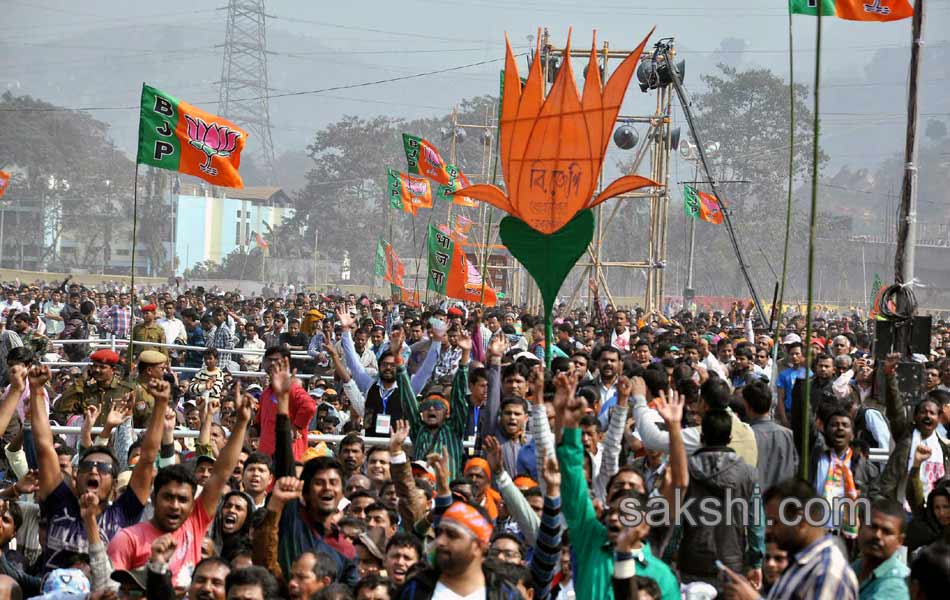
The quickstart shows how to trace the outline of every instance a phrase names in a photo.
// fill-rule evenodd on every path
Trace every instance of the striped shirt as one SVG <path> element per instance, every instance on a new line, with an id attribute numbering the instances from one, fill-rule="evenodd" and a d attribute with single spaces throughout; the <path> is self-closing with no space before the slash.
<path id="1" fill-rule="evenodd" d="M 857 600 L 859 587 L 856 576 L 838 545 L 834 536 L 826 535 L 796 554 L 794 560 L 769 592 L 768 600 Z"/>
<path id="2" fill-rule="evenodd" d="M 399 387 L 403 416 L 409 421 L 414 460 L 425 460 L 427 453 L 440 452 L 443 447 L 448 449 L 451 478 L 461 476 L 464 457 L 463 441 L 469 410 L 467 399 L 468 389 L 468 364 L 459 366 L 452 383 L 450 398 L 450 410 L 445 420 L 439 428 L 433 430 L 426 426 L 421 417 L 418 401 L 416 397 L 407 371 L 404 365 L 398 367 Z"/>
<path id="3" fill-rule="evenodd" d="M 560 520 L 560 497 L 551 497 L 545 496 L 536 545 L 530 562 L 530 566 L 535 590 L 534 599 L 539 600 L 546 600 L 550 597 L 551 585 L 555 570 L 559 563 L 562 532 Z"/>

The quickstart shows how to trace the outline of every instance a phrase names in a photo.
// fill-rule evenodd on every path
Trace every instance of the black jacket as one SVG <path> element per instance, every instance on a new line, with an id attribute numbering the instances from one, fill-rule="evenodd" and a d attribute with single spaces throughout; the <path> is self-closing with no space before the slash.
<path id="1" fill-rule="evenodd" d="M 401 589 L 398 596 L 399 600 L 430 600 L 434 593 L 440 574 L 439 570 L 434 567 L 426 567 L 406 582 Z M 486 582 L 486 600 L 520 600 L 521 596 L 517 589 L 512 586 L 492 571 L 482 566 Z"/>

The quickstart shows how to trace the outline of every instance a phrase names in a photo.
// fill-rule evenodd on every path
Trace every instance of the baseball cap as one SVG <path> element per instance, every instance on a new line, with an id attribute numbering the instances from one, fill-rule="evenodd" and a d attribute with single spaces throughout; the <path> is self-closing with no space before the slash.
<path id="1" fill-rule="evenodd" d="M 790 333 L 783 338 L 782 343 L 783 345 L 787 345 L 795 343 L 800 343 L 802 342 L 801 338 L 798 334 L 794 333 Z"/>

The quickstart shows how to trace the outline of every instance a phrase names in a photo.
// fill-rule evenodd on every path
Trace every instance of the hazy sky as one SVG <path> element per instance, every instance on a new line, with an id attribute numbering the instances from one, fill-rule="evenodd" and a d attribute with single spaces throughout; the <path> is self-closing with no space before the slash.
<path id="1" fill-rule="evenodd" d="M 592 29 L 613 47 L 632 49 L 655 24 L 658 37 L 675 36 L 687 65 L 687 84 L 693 92 L 703 89 L 697 76 L 720 62 L 768 67 L 788 77 L 788 20 L 785 0 L 668 0 L 664 2 L 637 0 L 524 0 L 520 2 L 423 0 L 334 2 L 294 0 L 267 0 L 271 87 L 281 93 L 360 83 L 502 58 L 505 32 L 522 52 L 539 26 L 549 28 L 556 45 L 562 45 L 569 26 L 573 26 L 575 46 L 589 47 Z M 5 32 L 0 44 L 0 86 L 69 106 L 134 106 L 143 79 L 212 111 L 216 106 L 225 28 L 225 1 L 172 0 L 154 3 L 111 0 L 0 0 Z M 834 163 L 870 166 L 901 149 L 910 20 L 887 24 L 847 22 L 828 17 L 824 22 L 823 75 L 827 83 L 825 139 Z M 271 101 L 276 149 L 301 149 L 315 129 L 345 114 L 417 117 L 446 113 L 462 98 L 497 93 L 498 62 L 413 80 Z M 927 117 L 948 121 L 950 82 L 946 60 L 924 63 L 923 102 Z M 950 0 L 928 0 L 927 50 L 947 58 L 950 35 Z M 815 18 L 796 16 L 796 78 L 810 85 L 813 75 Z M 135 141 L 126 139 L 137 123 L 135 109 L 98 112 L 97 117 L 111 121 L 119 145 L 130 150 Z M 624 112 L 649 112 L 651 99 L 633 89 Z M 852 136 L 877 135 L 873 143 L 853 144 Z M 63 82 L 100 81 L 90 89 Z"/>

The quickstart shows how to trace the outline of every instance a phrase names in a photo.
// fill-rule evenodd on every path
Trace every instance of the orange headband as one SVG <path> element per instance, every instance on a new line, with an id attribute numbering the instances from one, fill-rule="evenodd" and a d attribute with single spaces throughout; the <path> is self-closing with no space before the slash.
<path id="1" fill-rule="evenodd" d="M 448 414 L 450 408 L 450 404 L 449 400 L 442 395 L 437 393 L 432 393 L 425 397 L 423 404 L 427 402 L 433 401 L 437 401 L 443 404 Z"/>
<path id="2" fill-rule="evenodd" d="M 441 521 L 452 523 L 461 527 L 472 534 L 477 539 L 485 544 L 489 543 L 493 530 L 491 523 L 482 516 L 477 509 L 470 505 L 462 502 L 454 502 L 446 511 L 442 516 Z"/>
<path id="3" fill-rule="evenodd" d="M 473 467 L 477 467 L 483 470 L 489 480 L 492 478 L 492 472 L 489 465 L 485 459 L 479 457 L 475 457 L 468 460 L 465 464 L 463 471 L 465 475 Z"/>

